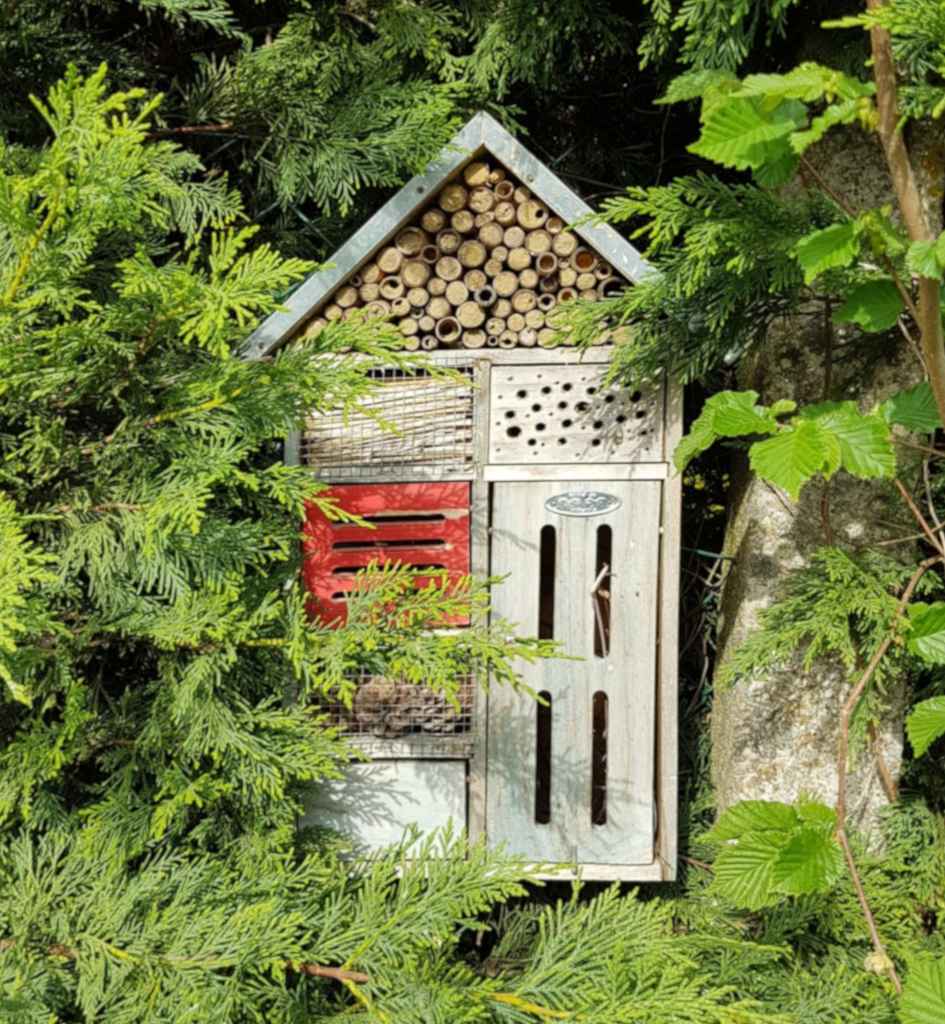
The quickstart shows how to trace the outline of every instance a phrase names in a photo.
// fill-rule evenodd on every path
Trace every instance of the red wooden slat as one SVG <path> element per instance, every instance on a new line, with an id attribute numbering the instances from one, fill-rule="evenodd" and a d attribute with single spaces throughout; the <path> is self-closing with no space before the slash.
<path id="1" fill-rule="evenodd" d="M 352 566 L 365 566 L 372 561 L 419 566 L 442 565 L 453 580 L 470 572 L 469 516 L 470 490 L 467 482 L 444 483 L 356 484 L 335 486 L 324 496 L 336 498 L 345 511 L 362 516 L 389 515 L 391 522 L 375 522 L 371 528 L 329 521 L 315 506 L 309 506 L 304 529 L 303 554 L 303 580 L 313 599 L 313 612 L 325 621 L 339 626 L 346 618 L 346 604 L 332 595 L 350 590 L 354 575 L 334 573 L 336 569 Z M 338 549 L 336 545 L 353 541 L 363 542 L 372 546 L 362 550 Z M 441 514 L 443 519 L 415 522 L 403 521 L 408 515 L 428 516 Z M 387 548 L 377 542 L 417 540 L 416 545 Z M 418 586 L 427 586 L 431 577 L 419 577 Z"/>

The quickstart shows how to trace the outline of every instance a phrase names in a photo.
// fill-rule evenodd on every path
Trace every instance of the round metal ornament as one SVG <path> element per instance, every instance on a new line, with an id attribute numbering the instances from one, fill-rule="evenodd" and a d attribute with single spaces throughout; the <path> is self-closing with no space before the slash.
<path id="1" fill-rule="evenodd" d="M 545 506 L 548 511 L 561 515 L 583 517 L 604 515 L 619 509 L 622 503 L 620 499 L 615 495 L 599 491 L 584 490 L 567 492 L 550 497 L 545 502 Z"/>

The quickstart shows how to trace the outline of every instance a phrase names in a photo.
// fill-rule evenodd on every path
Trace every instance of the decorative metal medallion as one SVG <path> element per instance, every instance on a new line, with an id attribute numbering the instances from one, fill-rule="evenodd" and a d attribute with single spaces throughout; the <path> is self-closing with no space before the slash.
<path id="1" fill-rule="evenodd" d="M 590 516 L 603 515 L 614 511 L 621 506 L 621 501 L 617 496 L 603 492 L 586 490 L 567 492 L 550 497 L 545 502 L 546 509 L 559 515 L 585 517 Z"/>

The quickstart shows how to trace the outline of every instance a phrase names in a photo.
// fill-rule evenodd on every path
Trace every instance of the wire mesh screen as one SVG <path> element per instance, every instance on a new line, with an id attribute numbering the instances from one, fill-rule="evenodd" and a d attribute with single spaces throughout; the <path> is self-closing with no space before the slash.
<path id="1" fill-rule="evenodd" d="M 364 675 L 357 679 L 355 692 L 350 702 L 323 700 L 318 709 L 327 716 L 329 722 L 347 736 L 370 736 L 389 739 L 422 736 L 433 743 L 437 737 L 456 737 L 471 733 L 475 688 L 471 676 L 461 681 L 455 702 L 427 687 L 373 675 Z"/>
<path id="2" fill-rule="evenodd" d="M 333 479 L 355 476 L 366 467 L 420 466 L 462 470 L 471 466 L 473 459 L 473 418 L 472 363 L 457 362 L 448 366 L 463 378 L 456 380 L 433 376 L 427 371 L 412 368 L 374 370 L 370 374 L 379 384 L 361 403 L 358 412 L 316 414 L 306 420 L 300 443 L 300 461 L 322 473 L 330 473 Z"/>

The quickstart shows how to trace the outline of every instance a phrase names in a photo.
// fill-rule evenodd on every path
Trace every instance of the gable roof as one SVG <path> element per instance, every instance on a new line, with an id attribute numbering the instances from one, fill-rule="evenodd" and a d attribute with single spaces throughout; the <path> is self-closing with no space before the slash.
<path id="1" fill-rule="evenodd" d="M 531 192 L 569 224 L 593 212 L 585 202 L 486 112 L 475 114 L 423 173 L 414 177 L 336 251 L 326 268 L 313 273 L 288 297 L 282 310 L 273 313 L 250 335 L 242 349 L 243 358 L 257 359 L 267 355 L 292 336 L 326 299 L 333 290 L 372 256 L 378 248 L 387 243 L 438 190 L 468 163 L 488 153 L 526 183 Z M 635 247 L 608 225 L 587 223 L 572 229 L 632 284 L 653 271 Z"/>

